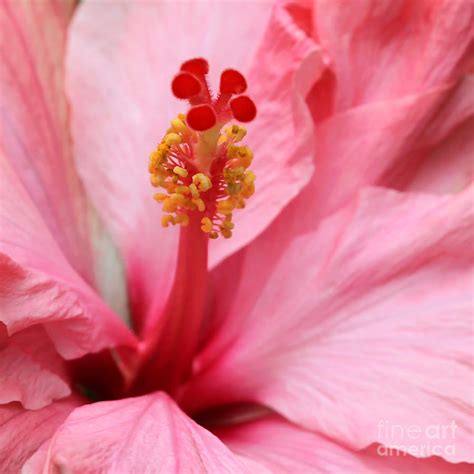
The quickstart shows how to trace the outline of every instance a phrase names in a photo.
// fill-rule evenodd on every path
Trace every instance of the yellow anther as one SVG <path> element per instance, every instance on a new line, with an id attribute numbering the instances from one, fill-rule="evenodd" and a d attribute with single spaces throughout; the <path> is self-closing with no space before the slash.
<path id="1" fill-rule="evenodd" d="M 237 155 L 239 147 L 235 145 L 230 145 L 227 150 L 226 156 L 228 157 L 226 158 L 232 159 L 237 157 Z"/>
<path id="2" fill-rule="evenodd" d="M 162 202 L 168 198 L 168 195 L 162 193 L 158 193 L 153 196 L 153 197 L 156 201 L 161 202 Z"/>
<path id="3" fill-rule="evenodd" d="M 168 227 L 170 223 L 171 224 L 174 224 L 174 218 L 172 215 L 166 214 L 167 215 L 163 215 L 161 219 L 161 225 L 164 227 Z"/>
<path id="4" fill-rule="evenodd" d="M 174 118 L 176 119 L 171 120 L 171 126 L 174 131 L 180 133 L 184 132 L 187 128 L 185 123 L 184 122 L 184 121 L 179 118 Z"/>
<path id="5" fill-rule="evenodd" d="M 175 193 L 185 194 L 189 194 L 190 192 L 189 187 L 187 186 L 177 186 L 175 190 L 177 192 Z"/>
<path id="6" fill-rule="evenodd" d="M 241 196 L 246 199 L 250 198 L 254 193 L 255 191 L 255 186 L 253 182 L 251 183 L 245 184 L 241 192 Z"/>
<path id="7" fill-rule="evenodd" d="M 163 166 L 160 165 L 156 167 L 155 173 L 162 177 L 166 177 L 168 176 L 168 172 L 167 171 Z"/>
<path id="8" fill-rule="evenodd" d="M 149 160 L 149 164 L 148 169 L 150 173 L 153 173 L 160 163 L 160 158 L 161 154 L 157 151 L 155 149 L 150 155 Z"/>
<path id="9" fill-rule="evenodd" d="M 161 156 L 162 155 L 160 151 L 156 150 L 154 150 L 150 155 L 150 162 L 155 162 L 160 160 Z"/>
<path id="10" fill-rule="evenodd" d="M 232 182 L 228 184 L 227 189 L 230 195 L 235 195 L 241 192 L 242 187 L 241 184 L 237 183 L 232 183 Z"/>
<path id="11" fill-rule="evenodd" d="M 179 224 L 185 227 L 186 226 L 188 226 L 189 222 L 189 218 L 187 214 L 181 213 L 177 213 L 177 214 L 174 221 L 177 224 Z"/>
<path id="12" fill-rule="evenodd" d="M 255 193 L 255 184 L 251 183 L 245 183 L 240 194 L 244 199 L 248 199 L 250 197 Z"/>
<path id="13" fill-rule="evenodd" d="M 206 207 L 204 202 L 203 200 L 199 198 L 194 198 L 196 199 L 192 199 L 192 202 L 197 206 L 198 210 L 198 211 L 202 212 L 204 211 Z"/>
<path id="14" fill-rule="evenodd" d="M 161 180 L 159 176 L 155 175 L 151 175 L 150 177 L 150 181 L 153 187 L 157 187 L 161 185 Z"/>
<path id="15" fill-rule="evenodd" d="M 234 198 L 233 196 L 233 203 L 236 209 L 242 209 L 246 207 L 245 199 L 243 197 L 239 196 L 235 196 Z"/>
<path id="16" fill-rule="evenodd" d="M 256 177 L 252 170 L 246 170 L 245 175 L 244 182 L 246 184 L 250 184 L 255 182 Z"/>
<path id="17" fill-rule="evenodd" d="M 239 159 L 239 160 L 244 168 L 248 168 L 252 162 L 253 157 L 253 153 L 251 150 L 248 146 L 242 146 L 238 148 L 237 155 Z"/>
<path id="18" fill-rule="evenodd" d="M 192 180 L 199 190 L 200 191 L 205 192 L 209 190 L 212 186 L 212 183 L 208 176 L 207 176 L 203 173 L 198 173 L 193 176 Z"/>
<path id="19" fill-rule="evenodd" d="M 231 168 L 226 168 L 225 171 L 225 175 L 227 175 L 226 177 L 230 178 L 231 179 L 237 178 L 244 174 L 245 170 L 242 166 L 237 166 L 239 167 Z"/>
<path id="20" fill-rule="evenodd" d="M 178 114 L 177 118 L 178 118 L 184 122 L 185 118 L 186 118 L 185 114 L 181 113 L 179 114 Z"/>
<path id="21" fill-rule="evenodd" d="M 227 239 L 232 237 L 232 231 L 226 228 L 222 228 L 221 226 L 221 233 L 223 237 Z"/>
<path id="22" fill-rule="evenodd" d="M 173 168 L 173 172 L 177 175 L 184 178 L 188 176 L 188 171 L 182 167 L 176 166 Z"/>
<path id="23" fill-rule="evenodd" d="M 174 181 L 174 178 L 172 182 L 168 182 L 164 180 L 163 187 L 166 189 L 169 194 L 173 194 L 175 191 L 177 186 Z"/>
<path id="24" fill-rule="evenodd" d="M 159 171 L 155 171 L 155 173 L 151 176 L 150 177 L 150 182 L 151 182 L 153 186 L 156 186 L 152 183 L 158 183 L 158 186 L 165 186 L 165 182 L 163 177 Z M 155 178 L 152 177 L 155 176 Z"/>
<path id="25" fill-rule="evenodd" d="M 209 217 L 205 217 L 201 219 L 201 230 L 206 233 L 211 233 L 212 229 L 212 222 Z"/>
<path id="26" fill-rule="evenodd" d="M 177 209 L 177 203 L 172 200 L 173 199 L 168 198 L 164 200 L 162 209 L 163 209 L 164 212 L 175 212 Z"/>
<path id="27" fill-rule="evenodd" d="M 226 220 L 222 222 L 221 227 L 221 228 L 225 228 L 229 230 L 232 230 L 234 228 L 234 224 L 230 221 Z"/>
<path id="28" fill-rule="evenodd" d="M 217 239 L 218 237 L 218 233 L 214 231 L 210 233 L 209 236 L 210 239 Z"/>
<path id="29" fill-rule="evenodd" d="M 182 141 L 181 137 L 176 133 L 175 133 L 171 132 L 173 133 L 168 133 L 164 138 L 164 142 L 169 146 L 180 144 Z"/>
<path id="30" fill-rule="evenodd" d="M 159 143 L 157 150 L 163 154 L 169 153 L 168 152 L 170 147 L 165 143 L 161 143 L 160 145 Z"/>
<path id="31" fill-rule="evenodd" d="M 229 138 L 232 138 L 234 142 L 238 142 L 242 140 L 245 136 L 247 132 L 245 128 L 238 125 L 233 125 L 229 127 L 228 127 L 224 130 L 226 134 Z"/>
<path id="32" fill-rule="evenodd" d="M 228 139 L 227 135 L 220 135 L 217 141 L 217 145 L 221 145 L 227 141 Z"/>
<path id="33" fill-rule="evenodd" d="M 193 198 L 197 198 L 201 195 L 200 194 L 195 184 L 193 183 L 189 185 L 189 189 Z"/>
<path id="34" fill-rule="evenodd" d="M 173 193 L 170 197 L 171 200 L 178 205 L 182 205 L 185 201 L 186 199 L 184 195 L 182 194 L 177 193 Z"/>
<path id="35" fill-rule="evenodd" d="M 226 200 L 218 202 L 217 206 L 217 210 L 218 212 L 223 214 L 227 214 L 231 213 L 234 208 L 234 205 L 232 201 L 228 200 Z"/>

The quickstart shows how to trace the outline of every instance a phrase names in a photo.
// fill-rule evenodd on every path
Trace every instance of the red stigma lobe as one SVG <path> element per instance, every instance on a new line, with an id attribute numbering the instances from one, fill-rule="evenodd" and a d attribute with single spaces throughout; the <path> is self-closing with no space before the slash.
<path id="1" fill-rule="evenodd" d="M 209 66 L 207 60 L 200 58 L 195 58 L 184 62 L 181 66 L 181 71 L 185 71 L 200 76 L 206 75 L 209 71 Z"/>
<path id="2" fill-rule="evenodd" d="M 200 93 L 201 89 L 201 83 L 195 76 L 190 73 L 186 72 L 181 72 L 174 78 L 171 85 L 173 94 L 180 99 L 188 99 Z"/>
<path id="3" fill-rule="evenodd" d="M 216 114 L 214 110 L 209 104 L 204 104 L 191 107 L 187 114 L 186 119 L 187 124 L 193 129 L 200 132 L 207 130 L 213 127 L 217 123 L 217 119 Z"/>
<path id="4" fill-rule="evenodd" d="M 253 101 L 247 96 L 238 96 L 240 97 L 233 98 L 230 102 L 230 107 L 234 118 L 242 122 L 249 122 L 253 120 L 256 116 L 257 110 L 255 105 Z"/>
<path id="5" fill-rule="evenodd" d="M 222 72 L 220 80 L 220 92 L 223 94 L 240 94 L 244 92 L 247 88 L 247 84 L 245 79 L 243 75 L 238 71 L 231 69 L 229 69 Z"/>
<path id="6" fill-rule="evenodd" d="M 226 123 L 233 118 L 243 122 L 249 122 L 255 118 L 257 110 L 253 101 L 247 96 L 240 95 L 247 90 L 247 83 L 244 76 L 238 71 L 234 69 L 227 69 L 223 71 L 220 78 L 219 93 L 216 98 L 212 95 L 207 82 L 207 75 L 209 71 L 209 64 L 204 58 L 193 58 L 181 64 L 180 71 L 174 78 L 171 85 L 173 94 L 179 99 L 188 100 L 191 106 L 186 116 L 187 125 L 197 132 L 203 132 L 217 126 L 221 128 Z"/>

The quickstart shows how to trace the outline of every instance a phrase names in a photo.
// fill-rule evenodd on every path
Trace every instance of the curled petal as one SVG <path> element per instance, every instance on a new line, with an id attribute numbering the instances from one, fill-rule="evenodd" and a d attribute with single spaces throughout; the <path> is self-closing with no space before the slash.
<path id="1" fill-rule="evenodd" d="M 66 260 L 54 238 L 18 178 L 2 155 L 0 155 L 0 199 L 2 203 L 0 210 L 0 301 L 1 310 L 0 322 L 4 323 L 10 336 L 34 325 L 42 324 L 57 350 L 64 358 L 73 358 L 109 347 L 121 345 L 134 345 L 136 341 L 133 335 L 110 309 L 103 303 L 99 297 L 80 277 Z"/>
<path id="2" fill-rule="evenodd" d="M 32 409 L 37 409 L 47 405 L 56 399 L 64 398 L 72 393 L 67 382 L 68 378 L 63 366 L 63 361 L 52 346 L 51 341 L 42 327 L 37 326 L 19 332 L 8 339 L 5 332 L 4 337 L 0 336 L 0 403 L 4 404 L 14 401 L 20 401 L 25 408 Z"/>
<path id="3" fill-rule="evenodd" d="M 53 403 L 39 410 L 26 410 L 17 403 L 11 403 L 0 406 L 0 473 L 19 473 L 24 463 L 39 449 L 41 445 L 50 439 L 58 427 L 75 407 L 80 406 L 82 402 L 70 396 L 68 399 Z"/>

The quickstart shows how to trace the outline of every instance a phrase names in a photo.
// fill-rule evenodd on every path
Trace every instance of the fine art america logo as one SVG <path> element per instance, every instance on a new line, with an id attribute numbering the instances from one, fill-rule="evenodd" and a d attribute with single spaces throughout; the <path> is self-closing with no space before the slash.
<path id="1" fill-rule="evenodd" d="M 377 449 L 377 453 L 381 456 L 402 456 L 411 455 L 417 457 L 426 457 L 434 455 L 443 457 L 456 454 L 456 447 L 455 443 L 457 426 L 454 420 L 446 424 L 434 424 L 422 426 L 414 424 L 410 425 L 403 425 L 392 423 L 387 420 L 380 420 L 377 425 L 378 439 L 381 444 Z"/>

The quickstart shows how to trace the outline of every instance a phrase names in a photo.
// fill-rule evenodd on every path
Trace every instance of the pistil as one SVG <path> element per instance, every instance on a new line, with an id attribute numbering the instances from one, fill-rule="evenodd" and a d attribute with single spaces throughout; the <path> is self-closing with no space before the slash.
<path id="1" fill-rule="evenodd" d="M 208 286 L 207 260 L 209 239 L 230 238 L 234 227 L 233 211 L 245 208 L 245 202 L 254 192 L 255 174 L 249 169 L 254 155 L 249 147 L 238 144 L 245 138 L 246 130 L 240 125 L 224 126 L 233 118 L 247 123 L 255 118 L 256 108 L 252 100 L 242 94 L 248 88 L 245 79 L 238 71 L 230 69 L 222 72 L 218 96 L 213 99 L 207 83 L 208 64 L 203 58 L 196 58 L 182 64 L 181 69 L 172 82 L 172 91 L 177 98 L 188 100 L 190 107 L 186 114 L 181 114 L 171 120 L 170 127 L 159 144 L 151 154 L 148 168 L 152 185 L 162 190 L 153 196 L 162 205 L 163 215 L 161 221 L 162 226 L 180 225 L 179 249 L 173 285 L 164 312 L 146 340 L 131 383 L 130 393 L 141 393 L 161 389 L 173 394 L 190 377 L 193 358 L 198 348 L 206 315 L 206 298 Z"/>

